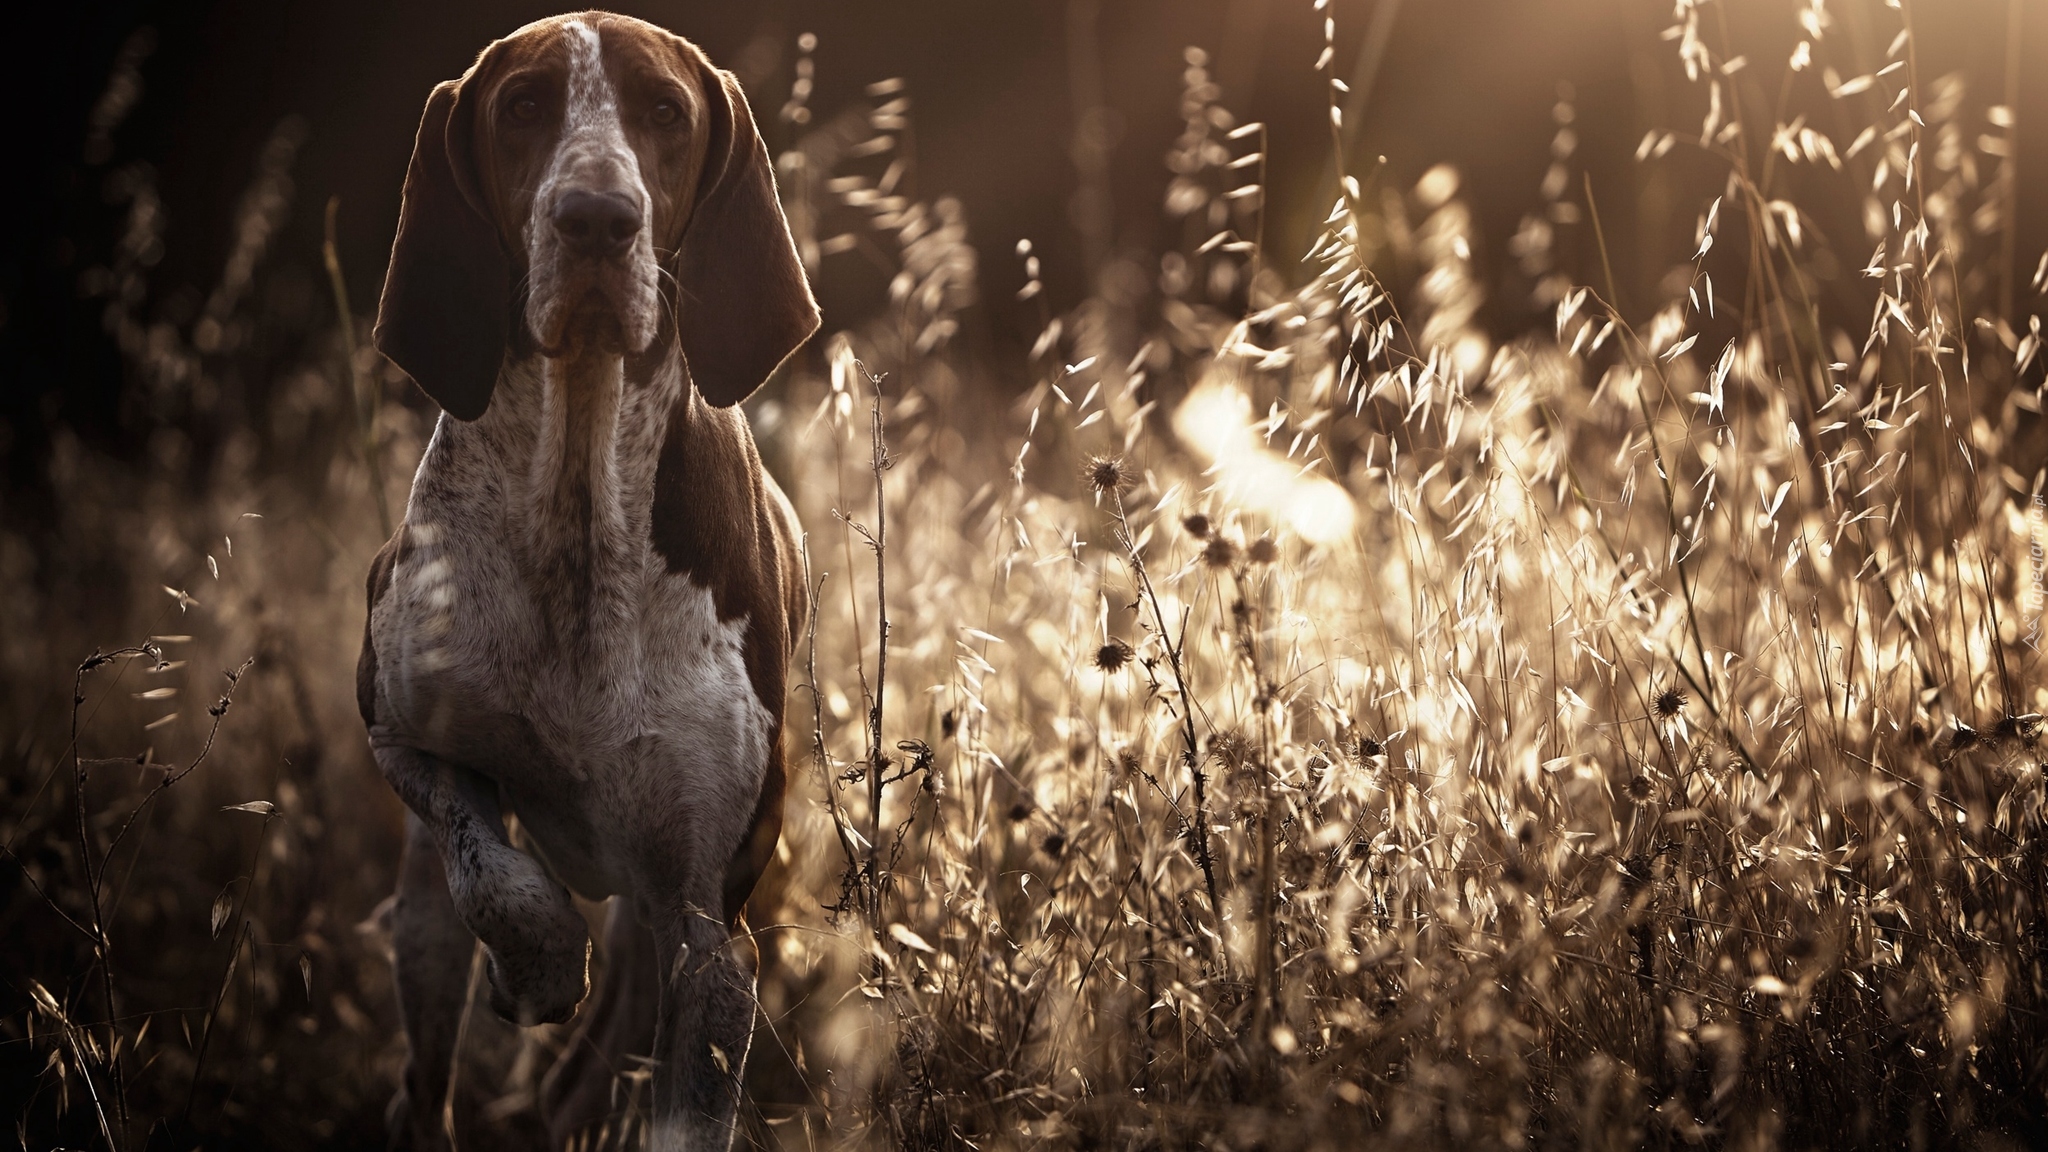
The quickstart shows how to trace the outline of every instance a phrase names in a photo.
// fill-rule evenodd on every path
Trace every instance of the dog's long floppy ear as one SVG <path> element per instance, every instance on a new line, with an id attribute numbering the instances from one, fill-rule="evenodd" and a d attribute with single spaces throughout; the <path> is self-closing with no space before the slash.
<path id="1" fill-rule="evenodd" d="M 708 144 L 694 204 L 680 244 L 677 260 L 680 342 L 694 383 L 709 403 L 724 408 L 747 398 L 819 326 L 820 316 L 777 197 L 771 163 L 738 82 L 725 71 L 705 66 Z"/>
<path id="2" fill-rule="evenodd" d="M 476 189 L 472 118 L 460 102 L 461 82 L 451 81 L 437 85 L 426 104 L 404 186 L 401 213 L 374 330 L 374 344 L 447 412 L 462 420 L 476 420 L 487 409 L 504 354 L 509 327 L 510 266 Z"/>

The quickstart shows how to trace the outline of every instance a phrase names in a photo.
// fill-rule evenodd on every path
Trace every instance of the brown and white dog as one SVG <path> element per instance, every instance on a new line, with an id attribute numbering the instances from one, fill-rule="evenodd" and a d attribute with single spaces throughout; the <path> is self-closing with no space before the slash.
<path id="1" fill-rule="evenodd" d="M 486 48 L 466 75 L 431 92 L 417 137 L 374 340 L 444 410 L 416 474 L 403 524 L 374 561 L 357 692 L 378 766 L 411 811 L 393 923 L 397 987 L 411 1054 L 393 1120 L 402 1143 L 437 1144 L 474 939 L 487 948 L 491 1005 L 525 1024 L 568 1020 L 587 993 L 588 932 L 569 895 L 611 899 L 604 987 L 545 1086 L 542 1103 L 557 1144 L 607 1115 L 614 1073 L 653 1057 L 652 1147 L 727 1149 L 754 1018 L 753 971 L 730 932 L 778 841 L 785 773 L 780 744 L 788 654 L 806 614 L 793 509 L 762 467 L 745 417 L 735 407 L 818 327 L 818 314 L 777 200 L 770 163 L 739 85 L 687 41 L 636 19 L 589 11 L 537 22 Z M 532 855 L 508 839 L 505 811 L 516 813 Z"/>

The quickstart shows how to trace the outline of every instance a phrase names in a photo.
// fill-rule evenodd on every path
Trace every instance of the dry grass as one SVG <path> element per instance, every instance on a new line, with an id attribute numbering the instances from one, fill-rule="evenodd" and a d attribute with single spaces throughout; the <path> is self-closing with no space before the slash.
<path id="1" fill-rule="evenodd" d="M 1262 130 L 1234 122 L 1192 50 L 1168 204 L 1189 242 L 1159 262 L 1157 295 L 1108 288 L 1042 325 L 1026 395 L 998 402 L 949 349 L 977 282 L 961 205 L 906 195 L 908 98 L 885 82 L 870 107 L 820 122 L 782 162 L 792 219 L 811 259 L 883 259 L 896 274 L 885 310 L 843 334 L 756 421 L 803 509 L 820 612 L 791 726 L 811 765 L 790 805 L 779 916 L 757 917 L 768 963 L 747 1139 L 765 1146 L 1045 1147 L 2008 1146 L 2048 1132 L 2040 629 L 2043 479 L 2014 470 L 2039 430 L 2038 282 L 2011 249 L 2011 120 L 1955 79 L 1919 77 L 1908 8 L 1853 11 L 1891 50 L 1858 60 L 1819 7 L 1786 6 L 1806 38 L 1789 69 L 1720 41 L 1716 7 L 1679 2 L 1671 39 L 1705 121 L 1643 140 L 1644 164 L 1687 151 L 1717 174 L 1695 189 L 1700 229 L 1654 303 L 1619 312 L 1604 267 L 1569 267 L 1567 234 L 1609 249 L 1562 104 L 1555 160 L 1511 249 L 1551 326 L 1500 343 L 1475 325 L 1484 280 L 1455 171 L 1434 169 L 1411 191 L 1347 179 L 1297 287 L 1263 248 Z M 24 1142 L 139 1146 L 152 1125 L 272 1142 L 371 1141 L 398 1050 L 374 932 L 352 928 L 389 886 L 396 810 L 362 754 L 346 692 L 361 604 L 352 589 L 378 535 L 362 443 L 402 479 L 425 423 L 409 408 L 358 404 L 338 354 L 264 374 L 266 321 L 227 294 L 214 334 L 140 329 L 119 285 L 144 273 L 151 199 L 136 187 L 136 266 L 109 274 L 110 318 L 141 370 L 137 402 L 164 405 L 151 460 L 123 465 L 60 450 L 64 565 L 100 602 L 75 626 L 10 603 L 12 707 L 8 848 L 37 886 L 9 898 L 21 985 L 4 1066 L 29 1072 Z M 478 1022 L 470 1127 L 509 1142 L 555 1034 Z M 61 701 L 28 704 L 116 622 L 131 636 L 191 633 L 88 673 L 73 746 Z M 211 760 L 151 804 L 152 794 L 220 722 Z M 1809 124 L 1839 107 L 1859 130 L 1832 141 Z M 363 359 L 366 388 L 397 397 L 405 385 Z M 252 655 L 224 718 L 205 707 Z M 1021 249 L 1023 300 L 1039 302 L 1036 257 Z M 261 255 L 262 196 L 241 235 Z M 191 426 L 222 440 L 192 457 Z"/>

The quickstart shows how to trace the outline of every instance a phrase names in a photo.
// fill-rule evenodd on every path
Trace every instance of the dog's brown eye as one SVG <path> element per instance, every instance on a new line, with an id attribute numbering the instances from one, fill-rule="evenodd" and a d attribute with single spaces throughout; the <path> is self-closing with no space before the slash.
<path id="1" fill-rule="evenodd" d="M 521 122 L 531 122 L 538 119 L 540 114 L 540 105 L 538 100 L 531 96 L 520 96 L 513 99 L 509 107 L 510 116 L 515 120 Z"/>
<path id="2" fill-rule="evenodd" d="M 656 125 L 665 127 L 674 124 L 680 117 L 680 108 L 674 101 L 665 99 L 655 103 L 651 113 L 651 119 Z"/>

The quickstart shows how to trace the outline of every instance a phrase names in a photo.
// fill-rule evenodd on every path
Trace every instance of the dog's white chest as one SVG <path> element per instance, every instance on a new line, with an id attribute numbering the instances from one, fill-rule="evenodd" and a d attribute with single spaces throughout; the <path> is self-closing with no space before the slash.
<path id="1" fill-rule="evenodd" d="M 474 477 L 445 486 L 423 466 L 389 588 L 371 613 L 384 725 L 422 750 L 494 778 L 534 839 L 571 885 L 592 895 L 617 888 L 627 862 L 610 858 L 611 832 L 644 818 L 648 795 L 686 797 L 689 804 L 746 812 L 758 791 L 775 723 L 750 682 L 745 657 L 747 619 L 720 619 L 712 592 L 675 573 L 645 544 L 628 554 L 621 569 L 593 573 L 590 596 L 572 604 L 535 586 L 536 577 L 504 543 L 503 517 L 480 502 L 438 500 L 440 493 L 476 491 Z"/>

